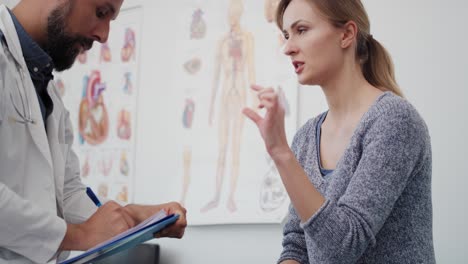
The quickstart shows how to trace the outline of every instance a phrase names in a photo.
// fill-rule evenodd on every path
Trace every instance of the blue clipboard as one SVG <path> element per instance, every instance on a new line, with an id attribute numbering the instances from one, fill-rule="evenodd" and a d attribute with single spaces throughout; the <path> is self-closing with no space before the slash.
<path id="1" fill-rule="evenodd" d="M 88 263 L 92 261 L 97 261 L 124 250 L 129 249 L 154 238 L 154 234 L 177 221 L 179 215 L 175 214 L 171 214 L 152 224 L 144 227 L 136 232 L 130 234 L 108 244 L 106 244 L 93 250 L 85 252 L 79 255 L 61 262 L 58 264 L 81 264 Z"/>

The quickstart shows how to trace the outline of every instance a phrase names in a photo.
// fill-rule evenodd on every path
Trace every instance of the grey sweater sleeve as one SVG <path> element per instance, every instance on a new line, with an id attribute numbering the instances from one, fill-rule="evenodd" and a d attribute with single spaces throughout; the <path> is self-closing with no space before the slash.
<path id="1" fill-rule="evenodd" d="M 295 260 L 300 263 L 308 263 L 308 259 L 307 252 L 304 230 L 300 226 L 300 220 L 292 205 L 289 208 L 289 214 L 283 232 L 283 251 L 278 262 L 279 263 L 285 260 Z"/>
<path id="2" fill-rule="evenodd" d="M 326 201 L 318 212 L 299 226 L 303 229 L 307 252 L 310 263 L 354 263 L 359 260 L 368 247 L 372 247 L 376 242 L 375 237 L 386 221 L 398 199 L 404 190 L 410 177 L 417 171 L 423 154 L 429 140 L 427 129 L 424 123 L 414 109 L 409 109 L 405 104 L 374 109 L 374 113 L 364 118 L 361 131 L 355 134 L 351 140 L 359 143 L 350 145 L 358 146 L 344 155 L 337 165 L 337 170 L 342 169 L 341 175 L 351 175 L 347 181 L 339 181 L 327 187 L 335 190 L 326 193 Z M 285 244 L 290 244 L 289 238 L 285 236 Z M 296 227 L 290 226 L 285 226 L 285 231 Z M 295 220 L 298 215 L 289 217 Z M 290 253 L 295 251 L 289 248 Z"/>
<path id="3" fill-rule="evenodd" d="M 294 207 L 290 204 L 289 210 L 289 214 L 285 225 L 283 231 L 283 243 L 282 241 L 283 250 L 278 261 L 280 263 L 285 260 L 295 260 L 300 263 L 308 263 L 307 251 L 305 238 L 304 231 L 300 225 L 300 219 L 295 211 Z M 298 131 L 295 136 L 292 143 L 291 148 L 294 154 L 299 161 L 302 155 L 306 155 L 306 153 L 302 153 L 307 150 L 300 147 L 306 144 L 305 142 L 306 138 L 299 136 L 307 132 L 308 129 L 315 120 L 311 120 Z"/>

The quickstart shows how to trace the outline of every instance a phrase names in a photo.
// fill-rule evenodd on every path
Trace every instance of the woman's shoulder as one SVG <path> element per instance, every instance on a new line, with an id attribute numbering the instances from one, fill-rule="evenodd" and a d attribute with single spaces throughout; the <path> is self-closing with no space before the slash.
<path id="1" fill-rule="evenodd" d="M 394 131 L 394 132 L 398 130 L 420 134 L 428 134 L 427 126 L 424 120 L 415 107 L 406 99 L 391 92 L 386 92 L 380 96 L 366 114 L 363 119 L 364 126 L 377 128 L 382 133 Z"/>
<path id="2" fill-rule="evenodd" d="M 368 118 L 388 119 L 397 118 L 403 118 L 417 122 L 424 122 L 421 116 L 414 106 L 406 99 L 391 92 L 385 92 L 379 97 L 371 108 L 368 113 Z"/>

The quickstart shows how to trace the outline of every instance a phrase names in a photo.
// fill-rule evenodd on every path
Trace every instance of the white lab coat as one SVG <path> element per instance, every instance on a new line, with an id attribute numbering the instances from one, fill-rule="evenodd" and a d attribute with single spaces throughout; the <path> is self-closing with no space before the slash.
<path id="1" fill-rule="evenodd" d="M 53 82 L 49 82 L 48 91 L 54 103 L 53 111 L 46 121 L 47 134 L 45 130 L 37 96 L 23 56 L 19 40 L 11 16 L 4 5 L 0 5 L 0 29 L 4 34 L 7 45 L 0 45 L 0 263 L 55 263 L 59 246 L 66 232 L 66 223 L 81 223 L 96 211 L 96 207 L 85 194 L 85 186 L 81 183 L 79 173 L 79 162 L 71 147 L 73 140 L 72 129 L 68 113 L 63 104 Z M 30 111 L 23 111 L 20 93 L 23 99 L 28 101 L 35 124 L 23 124 L 12 120 L 20 118 L 13 105 L 26 115 Z"/>

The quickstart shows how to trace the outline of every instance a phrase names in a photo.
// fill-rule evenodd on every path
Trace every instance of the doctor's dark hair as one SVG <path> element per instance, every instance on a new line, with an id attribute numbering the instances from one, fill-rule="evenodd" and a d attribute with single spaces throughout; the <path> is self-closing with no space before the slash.
<path id="1" fill-rule="evenodd" d="M 394 68 L 392 60 L 389 54 L 386 50 L 370 33 L 370 22 L 365 8 L 360 0 L 307 0 L 316 7 L 323 16 L 333 25 L 337 27 L 343 27 L 348 21 L 354 21 L 358 28 L 356 57 L 359 61 L 365 79 L 372 85 L 384 91 L 390 90 L 397 95 L 403 97 L 403 95 L 395 79 Z M 276 11 L 276 22 L 281 31 L 283 29 L 283 17 L 286 9 L 292 0 L 281 0 Z"/>

